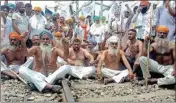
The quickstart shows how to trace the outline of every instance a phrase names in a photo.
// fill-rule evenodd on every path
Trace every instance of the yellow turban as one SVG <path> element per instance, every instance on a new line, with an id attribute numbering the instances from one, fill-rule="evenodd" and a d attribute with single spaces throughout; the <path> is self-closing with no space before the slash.
<path id="1" fill-rule="evenodd" d="M 62 33 L 60 32 L 56 32 L 54 36 L 57 37 L 62 37 Z"/>
<path id="2" fill-rule="evenodd" d="M 73 19 L 72 18 L 68 18 L 66 21 L 66 23 L 71 24 L 73 24 Z"/>
<path id="3" fill-rule="evenodd" d="M 168 33 L 169 32 L 169 28 L 167 26 L 159 25 L 157 28 L 157 32 L 164 32 Z"/>
<path id="4" fill-rule="evenodd" d="M 85 17 L 84 16 L 80 16 L 79 19 L 79 20 L 84 21 L 85 19 Z"/>
<path id="5" fill-rule="evenodd" d="M 16 32 L 11 32 L 9 35 L 9 39 L 13 39 L 14 38 L 20 41 L 21 39 L 22 41 L 22 37 L 20 36 L 21 35 Z"/>
<path id="6" fill-rule="evenodd" d="M 34 11 L 42 11 L 41 7 L 34 7 Z"/>

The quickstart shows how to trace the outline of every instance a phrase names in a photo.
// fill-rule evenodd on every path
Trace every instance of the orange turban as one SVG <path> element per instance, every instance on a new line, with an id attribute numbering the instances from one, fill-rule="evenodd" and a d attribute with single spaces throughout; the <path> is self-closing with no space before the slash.
<path id="1" fill-rule="evenodd" d="M 11 32 L 9 35 L 9 39 L 13 39 L 14 38 L 20 41 L 22 38 L 23 37 L 19 36 L 21 35 L 16 32 Z"/>
<path id="2" fill-rule="evenodd" d="M 54 36 L 57 37 L 62 37 L 62 33 L 60 32 L 56 32 Z"/>
<path id="3" fill-rule="evenodd" d="M 167 26 L 159 25 L 157 28 L 157 32 L 164 32 L 168 33 L 169 32 L 169 28 Z"/>
<path id="4" fill-rule="evenodd" d="M 141 5 L 149 6 L 149 1 L 147 0 L 141 0 L 140 2 L 140 6 Z"/>
<path id="5" fill-rule="evenodd" d="M 34 7 L 34 11 L 41 11 L 43 10 L 39 7 Z"/>

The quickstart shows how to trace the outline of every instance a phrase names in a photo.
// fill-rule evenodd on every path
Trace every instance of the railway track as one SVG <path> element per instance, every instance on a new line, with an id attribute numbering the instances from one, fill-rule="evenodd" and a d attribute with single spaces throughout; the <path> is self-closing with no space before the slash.
<path id="1" fill-rule="evenodd" d="M 154 102 L 171 101 L 175 101 L 175 91 L 173 90 L 163 89 L 156 87 L 158 85 L 150 85 L 148 91 L 143 85 L 142 87 L 140 86 L 133 87 L 128 81 L 128 83 L 118 84 L 114 83 L 106 85 L 100 84 L 98 84 L 96 80 L 91 80 L 87 81 L 83 80 L 76 80 L 70 81 L 72 85 L 69 87 L 66 80 L 64 80 L 62 81 L 63 91 L 63 102 L 117 102 L 138 101 L 149 101 Z"/>

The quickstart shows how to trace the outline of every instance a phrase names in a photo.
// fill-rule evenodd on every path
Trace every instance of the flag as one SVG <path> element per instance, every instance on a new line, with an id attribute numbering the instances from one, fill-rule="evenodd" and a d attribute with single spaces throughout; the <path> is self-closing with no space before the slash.
<path id="1" fill-rule="evenodd" d="M 45 6 L 45 15 L 49 15 L 52 16 L 53 12 L 47 8 Z"/>

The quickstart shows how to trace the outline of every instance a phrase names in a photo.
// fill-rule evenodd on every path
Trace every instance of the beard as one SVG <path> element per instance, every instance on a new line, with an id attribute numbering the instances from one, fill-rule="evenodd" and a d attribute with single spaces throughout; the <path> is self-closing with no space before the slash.
<path id="1" fill-rule="evenodd" d="M 163 54 L 167 52 L 168 52 L 169 48 L 169 40 L 166 38 L 167 39 L 163 38 L 165 39 L 157 37 L 156 36 L 155 40 L 158 46 L 158 48 L 157 52 Z"/>
<path id="2" fill-rule="evenodd" d="M 49 61 L 51 61 L 52 49 L 52 45 L 51 44 L 45 45 L 41 44 L 40 47 L 42 51 L 42 58 L 44 62 L 46 56 L 48 56 Z"/>
<path id="3" fill-rule="evenodd" d="M 118 51 L 118 49 L 116 48 L 114 48 L 110 46 L 108 48 L 108 54 L 113 55 L 117 55 Z"/>
<path id="4" fill-rule="evenodd" d="M 35 13 L 35 17 L 38 19 L 40 19 L 41 14 L 40 16 L 40 14 L 36 15 Z"/>
<path id="5" fill-rule="evenodd" d="M 9 45 L 9 50 L 11 51 L 15 51 L 17 47 L 16 45 L 11 45 L 13 44 Z"/>
<path id="6" fill-rule="evenodd" d="M 76 52 L 79 52 L 80 50 L 80 48 L 78 47 L 76 47 L 72 49 Z"/>

